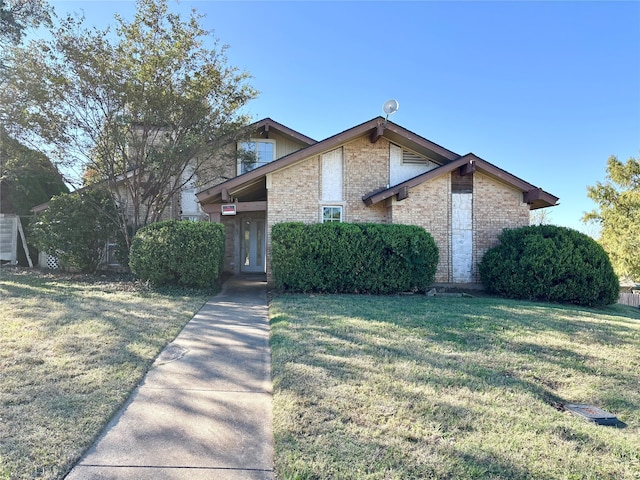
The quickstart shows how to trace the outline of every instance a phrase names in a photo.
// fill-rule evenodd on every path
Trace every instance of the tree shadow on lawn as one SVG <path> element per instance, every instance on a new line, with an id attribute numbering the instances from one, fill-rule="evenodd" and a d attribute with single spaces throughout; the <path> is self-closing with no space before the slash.
<path id="1" fill-rule="evenodd" d="M 512 353 L 528 360 L 544 361 L 561 369 L 573 369 L 588 375 L 602 374 L 601 366 L 593 366 L 594 356 L 581 351 L 580 344 L 601 345 L 608 347 L 637 346 L 640 336 L 640 315 L 632 311 L 628 322 L 617 312 L 611 314 L 598 311 L 532 304 L 525 304 L 527 311 L 522 311 L 522 302 L 512 303 L 502 300 L 498 306 L 485 302 L 475 309 L 475 299 L 448 299 L 434 312 L 430 300 L 418 299 L 402 299 L 401 306 L 393 297 L 370 298 L 363 302 L 358 297 L 355 309 L 338 302 L 338 297 L 327 296 L 295 314 L 304 322 L 315 318 L 313 328 L 318 332 L 325 331 L 351 345 L 357 345 L 368 341 L 369 348 L 386 348 L 388 352 L 378 351 L 383 356 L 421 355 L 420 351 L 432 350 L 434 344 L 444 351 L 450 350 L 460 355 L 464 353 L 478 353 L 491 360 L 501 353 Z M 335 325 L 342 315 L 381 325 L 377 328 L 364 326 L 359 330 L 349 326 L 343 328 Z M 412 350 L 391 340 L 394 330 L 400 330 L 403 339 L 417 336 L 418 345 Z M 546 336 L 553 335 L 563 339 L 562 344 L 535 342 L 536 335 Z M 567 312 L 575 311 L 578 318 L 567 317 Z M 446 309 L 451 303 L 455 306 L 454 310 Z M 391 306 L 383 304 L 391 300 Z M 383 327 L 388 323 L 392 328 Z"/>
<path id="2" fill-rule="evenodd" d="M 505 393 L 516 399 L 532 399 L 526 404 L 537 414 L 557 418 L 557 412 L 567 400 L 558 392 L 563 380 L 554 378 L 557 372 L 586 376 L 596 382 L 609 376 L 630 385 L 640 384 L 640 376 L 632 370 L 620 372 L 613 367 L 594 365 L 594 356 L 581 353 L 579 343 L 573 350 L 571 338 L 577 337 L 580 342 L 602 344 L 609 348 L 637 346 L 640 327 L 635 312 L 605 312 L 568 307 L 527 304 L 524 312 L 521 302 L 500 301 L 478 306 L 468 299 L 447 300 L 434 306 L 432 300 L 403 298 L 400 306 L 394 298 L 347 299 L 328 296 L 294 303 L 293 317 L 277 314 L 271 321 L 273 329 L 275 391 L 294 392 L 299 396 L 314 395 L 323 398 L 323 390 L 329 391 L 344 382 L 356 389 L 367 388 L 376 399 L 382 398 L 399 405 L 420 401 L 424 387 L 430 391 L 433 409 L 416 420 L 428 418 L 439 423 L 443 429 L 474 430 L 472 406 L 453 405 L 440 398 L 438 393 L 455 391 L 481 401 L 473 392 L 492 392 L 496 398 Z M 450 453 L 466 466 L 465 478 L 476 469 L 487 469 L 476 477 L 494 475 L 498 478 L 528 478 L 536 476 L 505 459 L 495 458 L 482 451 L 475 454 L 453 448 Z M 640 401 L 633 397 L 610 398 L 615 405 L 630 411 L 640 410 Z M 534 338 L 555 333 L 568 337 L 562 344 L 537 343 Z M 303 380 L 306 366 L 323 373 L 317 382 Z M 334 405 L 325 415 L 339 418 L 343 410 Z M 344 412 L 354 407 L 346 402 Z M 336 402 L 329 394 L 326 403 Z M 322 401 L 315 408 L 327 408 Z M 287 358 L 277 358 L 281 350 Z M 348 424 L 353 419 L 347 418 L 342 421 Z M 364 437 L 357 441 L 368 443 Z"/>
<path id="3" fill-rule="evenodd" d="M 123 294 L 118 285 L 107 282 L 68 283 L 54 275 L 36 276 L 6 275 L 0 285 L 4 303 L 11 306 L 12 299 L 20 299 L 14 305 L 21 310 L 14 316 L 12 311 L 6 311 L 5 327 L 18 337 L 5 347 L 11 355 L 3 367 L 2 409 L 7 431 L 20 431 L 15 435 L 11 452 L 2 454 L 26 466 L 29 461 L 53 472 L 64 472 L 93 440 L 109 417 L 126 398 L 142 377 L 159 351 L 189 319 L 162 296 L 153 302 L 128 290 Z M 38 455 L 48 449 L 59 453 L 48 456 L 44 465 Z M 43 438 L 43 432 L 58 432 L 61 439 L 48 434 Z"/>
<path id="4" fill-rule="evenodd" d="M 375 418 L 359 418 L 358 411 L 370 408 L 369 399 L 357 394 L 347 398 L 335 398 L 325 384 L 301 384 L 292 379 L 291 383 L 281 384 L 278 389 L 288 397 L 294 396 L 303 408 L 312 410 L 308 415 L 304 413 L 294 420 L 295 425 L 292 429 L 276 428 L 276 472 L 284 478 L 311 478 L 315 479 L 334 478 L 405 478 L 409 479 L 428 478 L 450 479 L 477 478 L 530 479 L 540 475 L 523 464 L 517 464 L 498 454 L 489 453 L 471 445 L 458 445 L 459 438 L 476 436 L 474 409 L 439 400 L 432 408 L 438 413 L 420 411 L 421 406 L 406 401 L 413 395 L 409 392 L 396 390 L 385 391 L 384 398 L 372 393 L 376 402 L 381 400 L 386 403 L 373 405 Z M 392 424 L 396 422 L 394 413 L 384 412 L 385 408 L 416 408 L 409 420 L 405 419 L 400 426 Z"/>

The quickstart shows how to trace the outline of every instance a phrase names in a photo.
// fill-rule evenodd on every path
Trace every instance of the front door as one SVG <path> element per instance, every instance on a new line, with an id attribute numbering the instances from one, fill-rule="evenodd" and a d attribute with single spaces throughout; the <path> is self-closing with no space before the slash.
<path id="1" fill-rule="evenodd" d="M 265 220 L 247 217 L 241 220 L 241 257 L 240 268 L 241 272 L 265 272 L 266 255 L 265 240 Z"/>

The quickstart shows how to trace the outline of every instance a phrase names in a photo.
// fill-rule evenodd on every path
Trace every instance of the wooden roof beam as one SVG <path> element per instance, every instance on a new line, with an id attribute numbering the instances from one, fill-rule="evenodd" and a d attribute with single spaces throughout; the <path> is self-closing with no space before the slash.
<path id="1" fill-rule="evenodd" d="M 409 187 L 407 186 L 403 186 L 402 188 L 401 186 L 397 194 L 397 200 L 400 201 L 405 199 L 408 198 L 409 194 Z"/>
<path id="2" fill-rule="evenodd" d="M 542 189 L 540 188 L 534 188 L 523 193 L 523 202 L 528 204 L 532 204 L 536 201 L 541 200 L 543 196 L 542 193 Z"/>
<path id="3" fill-rule="evenodd" d="M 383 124 L 378 124 L 372 131 L 370 135 L 370 139 L 371 143 L 375 143 L 383 136 L 385 128 Z"/>
<path id="4" fill-rule="evenodd" d="M 476 163 L 474 159 L 471 159 L 469 162 L 463 165 L 459 168 L 459 172 L 460 176 L 466 176 L 474 173 L 476 169 Z"/>

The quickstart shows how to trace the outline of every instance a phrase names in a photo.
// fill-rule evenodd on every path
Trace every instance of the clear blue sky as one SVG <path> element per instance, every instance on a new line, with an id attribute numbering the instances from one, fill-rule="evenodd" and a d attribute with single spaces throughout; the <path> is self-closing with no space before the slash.
<path id="1" fill-rule="evenodd" d="M 381 114 L 384 101 L 395 97 L 401 106 L 391 120 L 459 154 L 472 153 L 561 198 L 559 206 L 550 209 L 550 222 L 593 233 L 595 229 L 581 223 L 582 214 L 595 206 L 586 196 L 586 186 L 604 180 L 607 158 L 615 154 L 622 160 L 640 156 L 640 2 L 591 1 L 587 2 L 368 2 L 252 2 L 184 1 L 170 4 L 173 9 L 187 13 L 191 7 L 206 15 L 203 25 L 230 47 L 227 53 L 230 63 L 252 74 L 252 84 L 261 94 L 247 108 L 256 120 L 268 116 L 319 141 Z M 104 28 L 116 12 L 129 19 L 133 17 L 135 4 L 131 1 L 53 1 L 54 8 L 60 13 L 84 10 L 88 23 Z"/>

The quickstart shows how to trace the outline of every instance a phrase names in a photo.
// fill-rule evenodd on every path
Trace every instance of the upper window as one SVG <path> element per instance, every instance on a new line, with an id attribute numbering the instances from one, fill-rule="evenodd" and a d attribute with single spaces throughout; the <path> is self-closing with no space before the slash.
<path id="1" fill-rule="evenodd" d="M 238 143 L 238 175 L 243 174 L 261 166 L 265 165 L 271 162 L 275 159 L 275 141 L 262 139 Z"/>
<path id="2" fill-rule="evenodd" d="M 323 223 L 336 222 L 342 222 L 342 206 L 322 206 L 322 219 Z"/>

